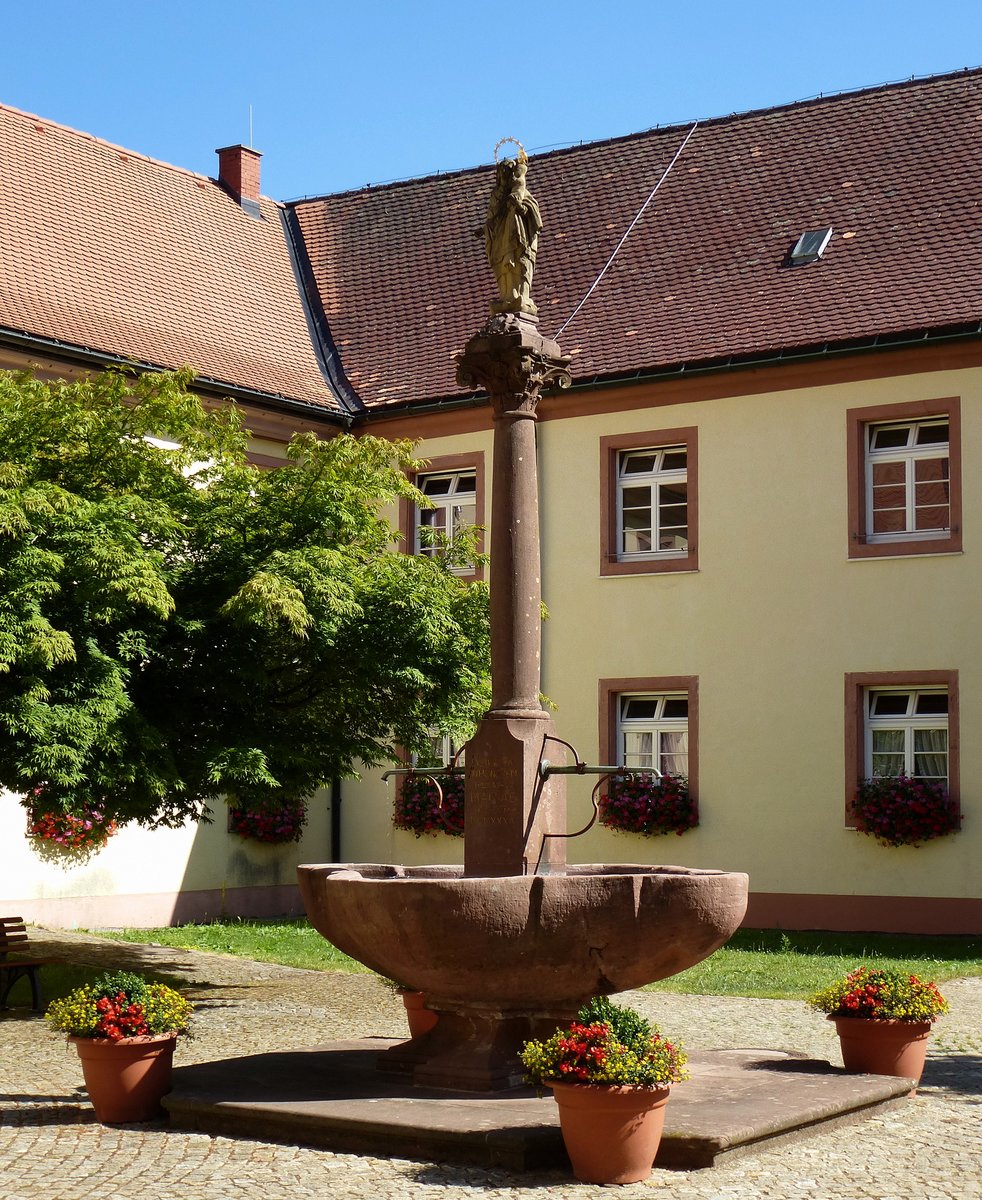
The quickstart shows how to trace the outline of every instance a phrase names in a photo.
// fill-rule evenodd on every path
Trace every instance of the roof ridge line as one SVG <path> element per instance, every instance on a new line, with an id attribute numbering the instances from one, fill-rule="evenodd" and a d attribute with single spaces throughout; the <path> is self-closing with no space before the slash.
<path id="1" fill-rule="evenodd" d="M 820 93 L 777 104 L 706 117 L 686 119 L 599 139 L 562 144 L 550 149 L 527 152 L 530 162 L 648 137 L 653 134 L 668 134 L 684 130 L 697 123 L 702 127 L 719 125 L 753 116 L 762 116 L 838 100 L 978 74 L 982 74 L 982 64 L 949 71 L 918 76 L 914 75 L 897 80 Z M 307 203 L 344 198 L 371 192 L 377 192 L 444 180 L 492 170 L 493 162 L 406 177 L 362 186 L 295 197 L 282 202 L 291 207 Z"/>
<path id="2" fill-rule="evenodd" d="M 82 140 L 164 169 L 184 175 L 193 179 L 212 183 L 218 185 L 218 178 L 150 156 L 126 146 L 112 142 L 88 131 L 80 130 L 56 120 L 20 109 L 15 106 L 0 102 L 0 110 L 17 117 L 49 127 L 53 130 L 72 135 Z M 259 197 L 282 206 L 282 202 L 268 196 Z"/>
<path id="3" fill-rule="evenodd" d="M 669 124 L 657 125 L 630 133 L 589 141 L 583 141 L 560 146 L 538 153 L 533 151 L 529 155 L 530 160 L 557 156 L 585 149 L 625 142 L 655 134 L 683 131 L 695 123 L 702 127 L 720 125 L 750 117 L 764 116 L 814 105 L 941 81 L 982 74 L 982 64 L 971 67 L 958 68 L 952 71 L 917 76 L 913 75 L 902 79 L 820 93 L 772 105 L 735 111 L 720 115 L 676 121 Z"/>

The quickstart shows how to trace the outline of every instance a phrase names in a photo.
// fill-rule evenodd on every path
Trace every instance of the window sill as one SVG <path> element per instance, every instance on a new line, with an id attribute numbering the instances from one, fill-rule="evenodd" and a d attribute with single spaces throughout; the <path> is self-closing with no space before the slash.
<path id="1" fill-rule="evenodd" d="M 613 571 L 609 570 L 601 571 L 598 575 L 598 579 L 651 578 L 669 578 L 680 575 L 692 575 L 701 573 L 699 567 L 686 565 L 682 567 L 675 567 L 667 569 L 663 567 L 634 569 Z"/>
<path id="2" fill-rule="evenodd" d="M 894 550 L 879 550 L 875 553 L 863 555 L 847 555 L 847 562 L 861 562 L 890 561 L 901 559 L 916 559 L 940 557 L 955 557 L 964 555 L 964 550 L 960 548 L 929 550 L 904 550 L 898 547 Z M 886 547 L 886 543 L 876 543 L 876 545 Z"/>

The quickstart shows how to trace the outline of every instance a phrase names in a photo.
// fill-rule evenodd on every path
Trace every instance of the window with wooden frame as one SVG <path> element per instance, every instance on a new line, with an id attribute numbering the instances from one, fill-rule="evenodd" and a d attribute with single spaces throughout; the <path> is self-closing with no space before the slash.
<path id="1" fill-rule="evenodd" d="M 858 785 L 863 779 L 905 777 L 945 783 L 952 796 L 957 797 L 959 785 L 959 712 L 957 671 L 920 671 L 916 672 L 855 673 L 846 675 L 846 747 L 845 812 L 847 825 L 851 824 L 851 806 Z"/>
<path id="2" fill-rule="evenodd" d="M 451 538 L 466 526 L 485 526 L 485 478 L 483 452 L 433 458 L 424 469 L 412 477 L 412 481 L 432 503 L 432 507 L 420 507 L 403 502 L 400 508 L 400 526 L 407 552 L 428 555 L 438 553 L 440 536 Z M 475 579 L 483 578 L 483 568 L 466 566 L 454 569 L 462 576 Z M 483 552 L 483 533 L 478 533 L 478 551 Z"/>
<path id="3" fill-rule="evenodd" d="M 464 752 L 459 744 L 448 734 L 444 734 L 434 728 L 429 731 L 430 749 L 428 754 L 415 754 L 407 756 L 408 765 L 414 768 L 427 769 L 450 766 L 454 764 L 463 766 L 464 760 Z"/>
<path id="4" fill-rule="evenodd" d="M 849 521 L 849 555 L 854 558 L 961 551 L 961 490 L 960 405 L 957 398 L 849 410 L 848 423 Z"/>
<path id="5" fill-rule="evenodd" d="M 694 676 L 638 677 L 601 680 L 599 686 L 599 756 L 602 764 L 656 770 L 662 774 L 683 775 L 688 778 L 690 795 L 698 796 L 698 679 Z"/>
<path id="6" fill-rule="evenodd" d="M 697 438 L 694 426 L 605 437 L 600 440 L 601 464 L 601 575 L 610 575 L 697 570 Z"/>
<path id="7" fill-rule="evenodd" d="M 635 694 L 627 693 L 620 696 L 618 702 L 618 760 L 626 767 L 649 770 L 661 775 L 688 775 L 688 696 L 683 693 L 656 694 L 646 693 Z"/>

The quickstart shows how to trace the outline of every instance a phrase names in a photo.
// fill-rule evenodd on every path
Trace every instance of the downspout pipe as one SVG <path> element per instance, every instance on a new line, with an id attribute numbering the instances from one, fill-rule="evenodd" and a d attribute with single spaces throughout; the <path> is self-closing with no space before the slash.
<path id="1" fill-rule="evenodd" d="M 340 779 L 335 778 L 331 781 L 330 790 L 330 839 L 329 850 L 330 854 L 329 861 L 334 864 L 342 862 L 341 851 L 341 814 L 342 792 Z"/>

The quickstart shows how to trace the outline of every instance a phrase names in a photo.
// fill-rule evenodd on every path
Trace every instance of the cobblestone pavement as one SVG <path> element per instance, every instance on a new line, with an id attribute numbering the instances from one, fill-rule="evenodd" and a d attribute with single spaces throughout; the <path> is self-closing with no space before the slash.
<path id="1" fill-rule="evenodd" d="M 359 1156 L 170 1130 L 164 1121 L 114 1129 L 97 1125 L 80 1087 L 81 1077 L 75 1053 L 39 1019 L 19 1012 L 0 1016 L 0 1200 L 136 1200 L 235 1200 L 304 1200 L 310 1196 L 362 1200 L 410 1196 L 423 1200 L 471 1200 L 477 1190 L 493 1199 L 545 1193 L 560 1200 L 580 1200 L 603 1191 L 557 1172 L 530 1174 Z M 648 1181 L 617 1190 L 626 1199 L 657 1196 L 667 1200 L 810 1200 L 925 1200 L 982 1198 L 982 978 L 945 984 L 952 1012 L 935 1026 L 927 1071 L 917 1097 L 880 1116 L 787 1145 L 757 1151 L 713 1169 L 689 1173 L 656 1170 Z M 179 977 L 197 1005 L 195 1040 L 179 1044 L 177 1062 L 186 1063 L 355 1036 L 404 1036 L 406 1023 L 398 1000 L 372 976 L 313 972 L 161 947 L 128 946 L 61 931 L 36 930 L 33 935 L 53 955 L 109 966 L 158 970 Z M 793 1049 L 839 1062 L 835 1037 L 823 1020 L 800 1003 L 635 993 L 628 1000 L 689 1046 Z"/>

